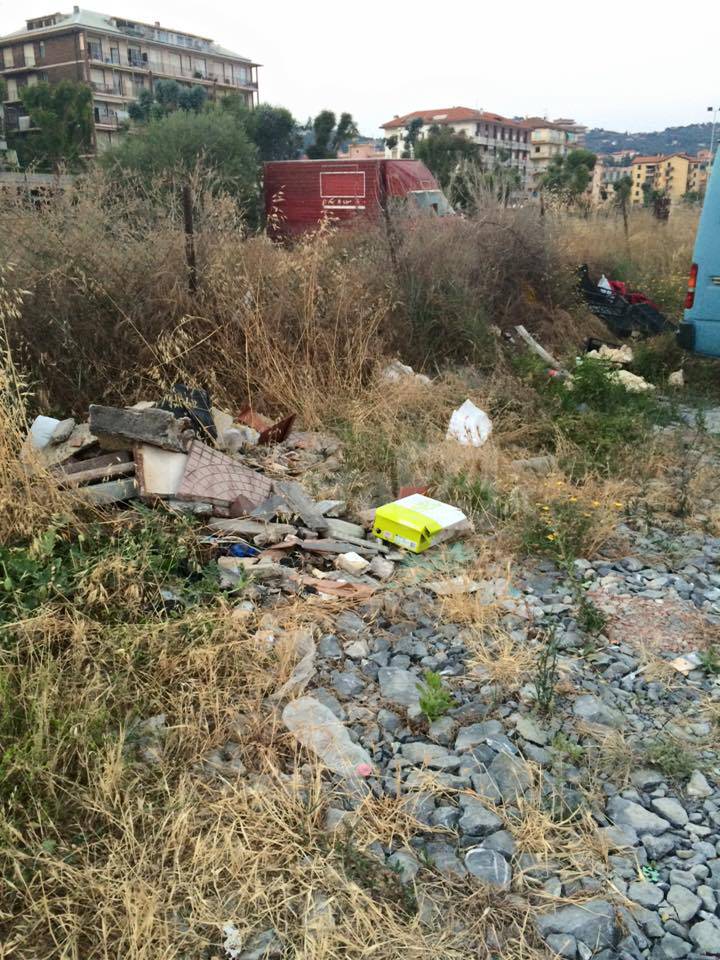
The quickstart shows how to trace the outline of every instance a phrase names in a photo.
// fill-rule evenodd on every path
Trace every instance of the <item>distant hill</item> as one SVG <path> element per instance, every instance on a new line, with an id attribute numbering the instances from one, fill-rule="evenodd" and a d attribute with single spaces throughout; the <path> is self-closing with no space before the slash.
<path id="1" fill-rule="evenodd" d="M 631 133 L 597 129 L 590 130 L 586 136 L 587 148 L 597 153 L 609 153 L 627 149 L 635 150 L 644 155 L 666 154 L 677 152 L 696 154 L 698 150 L 710 148 L 712 123 L 704 123 L 675 127 L 669 127 L 662 131 Z M 720 123 L 716 131 L 716 138 L 720 133 Z"/>

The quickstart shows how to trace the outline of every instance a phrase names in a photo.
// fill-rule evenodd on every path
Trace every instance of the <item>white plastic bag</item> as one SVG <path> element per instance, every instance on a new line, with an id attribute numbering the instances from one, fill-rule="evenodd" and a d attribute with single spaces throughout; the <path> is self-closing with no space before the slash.
<path id="1" fill-rule="evenodd" d="M 605 295 L 612 296 L 613 292 L 612 288 L 606 276 L 603 274 L 600 279 L 598 283 L 598 287 Z"/>
<path id="2" fill-rule="evenodd" d="M 486 442 L 492 431 L 492 423 L 488 415 L 468 399 L 457 409 L 452 412 L 446 439 L 454 439 L 462 445 L 480 447 Z"/>

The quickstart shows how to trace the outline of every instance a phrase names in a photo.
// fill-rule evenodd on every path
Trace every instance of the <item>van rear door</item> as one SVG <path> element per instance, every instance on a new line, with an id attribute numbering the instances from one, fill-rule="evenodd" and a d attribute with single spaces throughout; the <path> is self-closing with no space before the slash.
<path id="1" fill-rule="evenodd" d="M 712 167 L 697 232 L 685 306 L 685 315 L 678 334 L 678 340 L 681 345 L 700 354 L 720 357 L 720 151 Z"/>

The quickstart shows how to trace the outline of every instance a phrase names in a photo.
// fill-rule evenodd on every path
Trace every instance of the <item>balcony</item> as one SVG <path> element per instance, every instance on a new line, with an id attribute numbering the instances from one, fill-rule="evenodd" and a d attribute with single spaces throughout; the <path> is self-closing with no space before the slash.
<path id="1" fill-rule="evenodd" d="M 108 129 L 119 129 L 120 125 L 120 121 L 117 114 L 105 113 L 97 114 L 96 113 L 94 121 L 96 126 Z"/>
<path id="2" fill-rule="evenodd" d="M 101 84 L 93 81 L 91 84 L 93 91 L 107 95 L 119 97 L 129 96 L 132 94 L 124 94 L 122 89 L 113 85 Z"/>

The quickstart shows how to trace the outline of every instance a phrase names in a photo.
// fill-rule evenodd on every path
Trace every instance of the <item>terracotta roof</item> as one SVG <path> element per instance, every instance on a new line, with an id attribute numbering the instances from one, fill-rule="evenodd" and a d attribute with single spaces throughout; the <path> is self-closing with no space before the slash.
<path id="1" fill-rule="evenodd" d="M 637 156 L 633 158 L 632 163 L 633 165 L 640 164 L 657 164 L 671 159 L 675 157 L 685 159 L 691 162 L 694 158 L 684 153 L 678 152 L 664 155 L 646 156 Z"/>
<path id="2" fill-rule="evenodd" d="M 392 129 L 403 128 L 416 118 L 421 118 L 426 125 L 437 124 L 449 124 L 455 122 L 471 122 L 476 121 L 500 123 L 513 127 L 524 126 L 524 122 L 512 120 L 497 114 L 464 107 L 452 107 L 414 111 L 403 116 L 399 116 L 381 125 L 381 129 Z"/>

